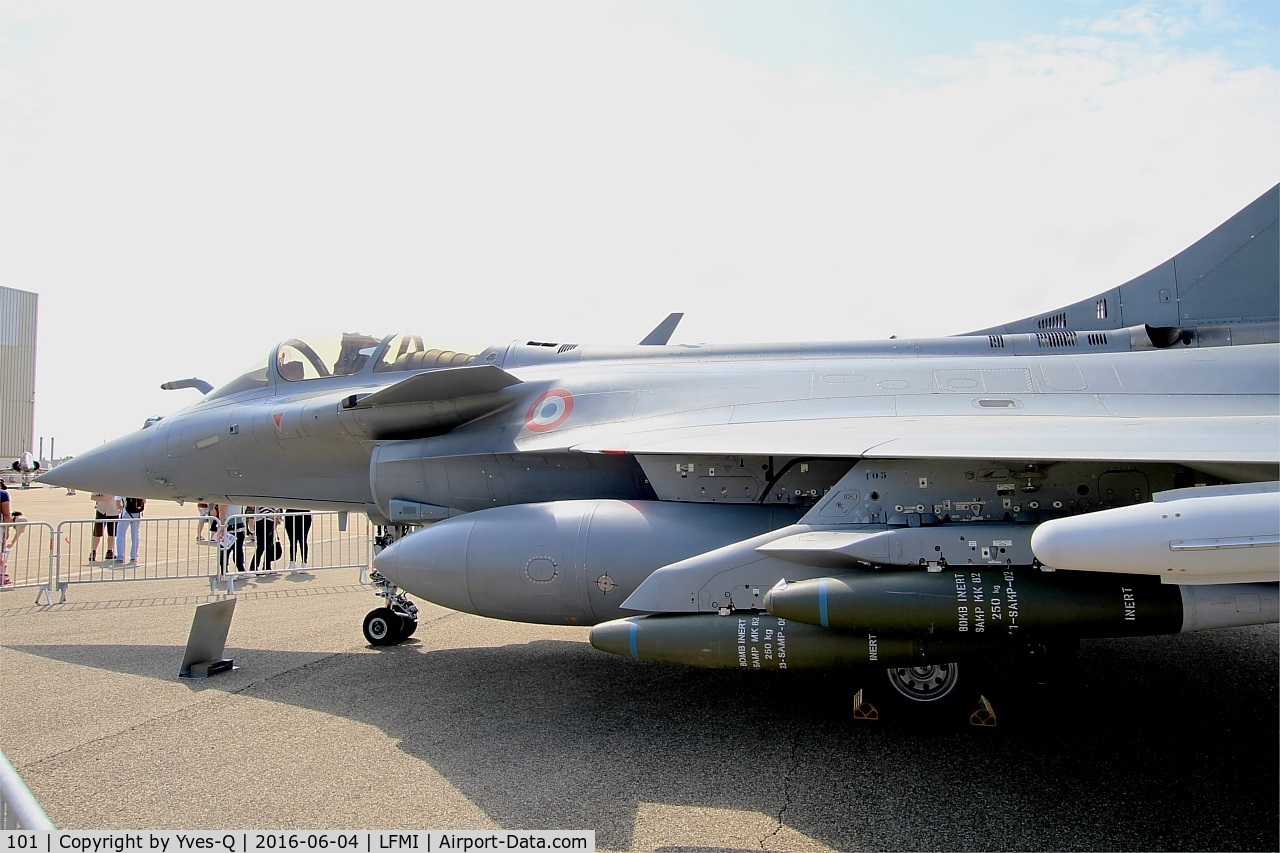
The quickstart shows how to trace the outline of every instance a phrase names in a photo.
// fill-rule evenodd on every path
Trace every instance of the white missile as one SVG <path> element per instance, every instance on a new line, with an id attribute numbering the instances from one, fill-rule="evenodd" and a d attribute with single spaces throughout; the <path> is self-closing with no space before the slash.
<path id="1" fill-rule="evenodd" d="M 1032 535 L 1031 546 L 1036 557 L 1043 565 L 1057 569 L 1138 574 L 1159 576 L 1165 583 L 1194 584 L 1280 581 L 1280 483 L 1272 483 L 1201 487 L 1156 493 L 1152 502 L 1048 521 L 1040 525 Z"/>

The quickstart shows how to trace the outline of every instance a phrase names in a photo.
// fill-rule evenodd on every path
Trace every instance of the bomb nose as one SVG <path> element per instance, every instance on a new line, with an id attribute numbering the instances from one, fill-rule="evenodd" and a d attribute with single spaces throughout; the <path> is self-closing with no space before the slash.
<path id="1" fill-rule="evenodd" d="M 591 630 L 589 638 L 591 645 L 596 649 L 624 657 L 639 659 L 637 644 L 639 623 L 636 616 L 597 624 Z"/>

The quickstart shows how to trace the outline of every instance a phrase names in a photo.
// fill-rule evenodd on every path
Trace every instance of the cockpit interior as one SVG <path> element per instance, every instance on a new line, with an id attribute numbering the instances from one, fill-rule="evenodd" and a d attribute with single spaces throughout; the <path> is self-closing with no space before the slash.
<path id="1" fill-rule="evenodd" d="M 265 362 L 259 361 L 236 378 L 210 392 L 205 399 L 211 400 L 269 385 L 272 381 L 297 382 L 367 373 L 385 373 L 465 366 L 474 362 L 478 355 L 459 349 L 429 347 L 420 335 L 405 333 L 381 337 L 355 332 L 345 332 L 338 335 L 287 339 L 276 346 Z"/>

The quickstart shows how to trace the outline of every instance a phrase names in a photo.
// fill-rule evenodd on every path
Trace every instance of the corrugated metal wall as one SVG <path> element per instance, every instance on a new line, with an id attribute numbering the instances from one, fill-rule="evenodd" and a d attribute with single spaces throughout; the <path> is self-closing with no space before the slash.
<path id="1" fill-rule="evenodd" d="M 36 339 L 38 294 L 0 286 L 0 464 L 6 467 L 23 452 L 38 450 L 33 436 Z"/>

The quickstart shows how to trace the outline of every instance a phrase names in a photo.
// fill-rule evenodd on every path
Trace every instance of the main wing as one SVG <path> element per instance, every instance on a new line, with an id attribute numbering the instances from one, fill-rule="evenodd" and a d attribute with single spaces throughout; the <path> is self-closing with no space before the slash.
<path id="1" fill-rule="evenodd" d="M 639 455 L 698 455 L 950 459 L 1153 462 L 1280 465 L 1280 419 L 1276 416 L 1147 418 L 979 415 L 975 416 L 826 418 L 805 420 L 742 422 L 617 433 L 573 445 L 575 450 L 593 453 L 629 453 Z"/>
<path id="2" fill-rule="evenodd" d="M 810 381 L 793 381 L 788 398 L 732 404 L 708 390 L 704 403 L 691 405 L 686 411 L 593 425 L 560 435 L 526 436 L 521 449 L 556 443 L 587 453 L 760 455 L 902 459 L 1080 460 L 1280 465 L 1280 345 L 1262 344 L 1202 351 L 1191 349 L 1082 356 L 1011 357 L 963 363 L 943 357 L 880 362 L 863 370 L 866 379 L 837 392 L 823 382 L 825 367 L 813 367 Z M 998 376 L 1011 390 L 983 390 L 983 378 Z"/>

